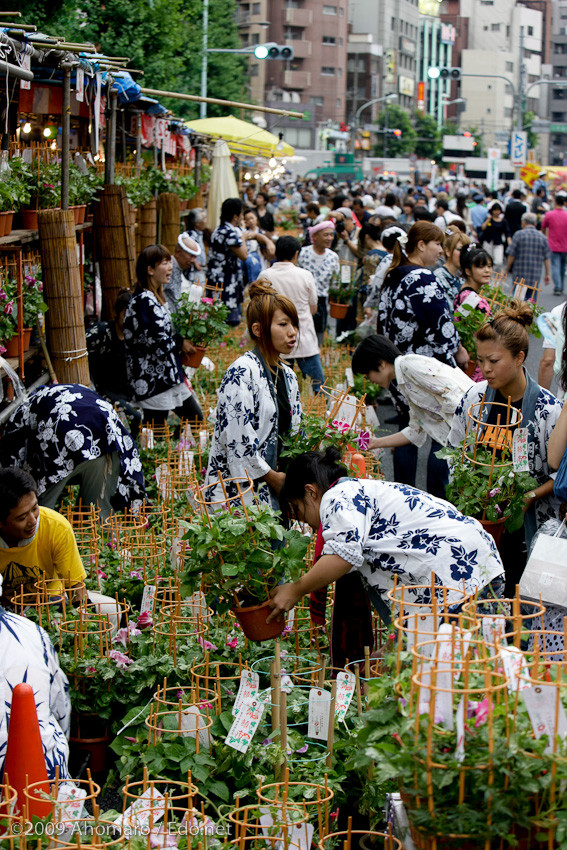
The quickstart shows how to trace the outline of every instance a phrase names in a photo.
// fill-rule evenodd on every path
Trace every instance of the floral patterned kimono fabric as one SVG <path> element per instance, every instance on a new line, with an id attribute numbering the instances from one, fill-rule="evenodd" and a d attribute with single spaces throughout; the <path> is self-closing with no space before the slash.
<path id="1" fill-rule="evenodd" d="M 278 408 L 274 383 L 262 355 L 255 349 L 241 356 L 227 369 L 220 386 L 215 425 L 211 446 L 205 485 L 218 484 L 207 491 L 207 502 L 222 502 L 225 497 L 218 479 L 219 472 L 224 479 L 249 477 L 254 481 L 259 500 L 278 508 L 276 496 L 266 487 L 259 487 L 262 478 L 272 469 L 277 469 Z M 281 362 L 278 369 L 283 370 L 291 411 L 291 423 L 290 430 L 293 434 L 299 430 L 302 412 L 298 386 L 296 376 L 290 367 Z M 229 497 L 237 495 L 236 485 L 228 484 L 227 489 Z"/>

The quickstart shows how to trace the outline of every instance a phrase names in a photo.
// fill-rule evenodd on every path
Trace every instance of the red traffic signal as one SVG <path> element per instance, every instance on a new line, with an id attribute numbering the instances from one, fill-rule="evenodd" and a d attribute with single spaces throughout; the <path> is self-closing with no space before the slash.
<path id="1" fill-rule="evenodd" d="M 468 138 L 472 136 L 472 133 L 468 131 L 464 131 L 463 135 Z"/>
<path id="2" fill-rule="evenodd" d="M 402 133 L 402 130 L 400 129 L 394 129 L 393 132 L 394 136 L 399 137 L 401 137 Z"/>

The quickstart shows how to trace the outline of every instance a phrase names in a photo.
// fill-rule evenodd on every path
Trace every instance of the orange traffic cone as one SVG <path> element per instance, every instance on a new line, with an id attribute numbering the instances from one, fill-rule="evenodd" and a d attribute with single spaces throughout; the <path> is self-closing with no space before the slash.
<path id="1" fill-rule="evenodd" d="M 27 803 L 29 809 L 27 816 L 30 821 L 34 815 L 42 818 L 48 816 L 52 810 L 52 803 L 43 799 L 43 792 L 48 795 L 50 790 L 33 690 L 28 683 L 17 684 L 13 689 L 6 755 L 4 766 L 4 777 L 9 779 L 10 786 L 16 790 L 18 795 L 17 807 L 22 814 Z M 37 799 L 26 800 L 23 788 L 33 783 L 41 783 L 36 786 Z"/>

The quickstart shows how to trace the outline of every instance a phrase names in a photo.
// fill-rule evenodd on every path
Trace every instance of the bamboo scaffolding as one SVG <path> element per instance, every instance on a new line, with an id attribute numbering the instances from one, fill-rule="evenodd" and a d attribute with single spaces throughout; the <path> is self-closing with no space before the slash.
<path id="1" fill-rule="evenodd" d="M 157 90 L 141 87 L 141 92 L 152 97 L 168 97 L 195 102 L 202 102 L 238 108 L 249 109 L 255 112 L 263 112 L 295 118 L 303 118 L 303 113 L 251 104 L 227 100 L 185 94 L 176 92 L 161 90 Z"/>

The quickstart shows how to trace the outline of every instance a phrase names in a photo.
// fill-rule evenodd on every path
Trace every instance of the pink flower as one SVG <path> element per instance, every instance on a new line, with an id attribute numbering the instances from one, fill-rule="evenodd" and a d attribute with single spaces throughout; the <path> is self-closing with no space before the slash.
<path id="1" fill-rule="evenodd" d="M 99 569 L 97 572 L 98 576 L 99 576 L 104 579 L 108 578 L 107 577 L 107 574 L 103 572 L 103 571 Z"/>
<path id="2" fill-rule="evenodd" d="M 214 303 L 212 298 L 204 297 L 202 297 L 200 301 L 204 304 L 212 305 Z"/>
<path id="3" fill-rule="evenodd" d="M 482 724 L 486 723 L 488 717 L 489 709 L 489 704 L 488 699 L 486 696 L 482 701 L 478 703 L 475 713 L 476 715 L 475 728 L 477 728 Z"/>
<path id="4" fill-rule="evenodd" d="M 183 699 L 184 695 L 183 690 L 178 690 L 176 693 L 176 698 L 179 699 Z"/>
<path id="5" fill-rule="evenodd" d="M 491 489 L 488 494 L 489 497 L 491 498 L 501 492 L 501 488 L 500 487 L 496 487 L 496 488 Z"/>
<path id="6" fill-rule="evenodd" d="M 227 345 L 228 344 L 224 341 L 223 340 L 220 344 L 221 349 L 222 348 L 225 348 Z"/>
<path id="7" fill-rule="evenodd" d="M 37 287 L 39 292 L 42 292 L 43 290 L 43 283 L 41 282 L 39 282 Z"/>
<path id="8" fill-rule="evenodd" d="M 0 291 L 0 300 L 2 301 L 6 301 L 8 297 L 5 291 L 1 290 Z"/>
<path id="9" fill-rule="evenodd" d="M 109 657 L 116 662 L 117 667 L 120 669 L 126 669 L 129 665 L 133 663 L 132 659 L 123 653 L 117 650 L 113 650 L 109 652 Z"/>
<path id="10" fill-rule="evenodd" d="M 140 572 L 134 570 L 130 572 L 130 578 L 133 578 L 141 580 L 143 578 Z"/>
<path id="11" fill-rule="evenodd" d="M 238 640 L 237 636 L 232 637 L 229 641 L 229 639 L 227 635 L 226 645 L 231 648 L 233 649 L 237 648 Z"/>
<path id="12" fill-rule="evenodd" d="M 4 346 L 0 344 L 0 355 L 1 355 L 5 354 L 7 350 Z"/>
<path id="13" fill-rule="evenodd" d="M 89 675 L 96 673 L 96 668 L 92 666 L 86 668 L 86 673 Z"/>
<path id="14" fill-rule="evenodd" d="M 113 638 L 113 642 L 122 644 L 125 648 L 129 641 L 129 636 L 128 629 L 124 628 L 120 628 L 117 632 Z"/>
<path id="15" fill-rule="evenodd" d="M 137 741 L 137 739 L 133 737 L 125 736 L 125 740 L 131 743 L 136 743 Z"/>
<path id="16" fill-rule="evenodd" d="M 205 640 L 199 636 L 198 639 L 197 637 L 199 643 L 204 650 L 217 650 L 218 648 L 217 646 L 207 640 Z"/>
<path id="17" fill-rule="evenodd" d="M 141 634 L 141 631 L 136 626 L 133 622 L 129 622 L 128 625 L 130 636 L 137 636 Z"/>
<path id="18" fill-rule="evenodd" d="M 144 612 L 139 615 L 136 624 L 137 627 L 142 630 L 153 627 L 153 622 L 151 616 L 148 612 Z"/>
<path id="19" fill-rule="evenodd" d="M 308 744 L 304 744 L 303 746 L 295 751 L 297 753 L 303 753 L 307 752 L 308 748 Z"/>
<path id="20" fill-rule="evenodd" d="M 502 510 L 499 505 L 496 505 L 495 508 L 496 511 L 499 516 L 502 514 Z"/>
<path id="21" fill-rule="evenodd" d="M 367 451 L 369 446 L 370 433 L 366 431 L 361 431 L 354 441 L 357 443 L 358 447 L 361 451 Z"/>
<path id="22" fill-rule="evenodd" d="M 10 300 L 6 305 L 4 309 L 4 313 L 7 315 L 13 314 L 13 310 L 14 300 Z"/>

